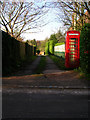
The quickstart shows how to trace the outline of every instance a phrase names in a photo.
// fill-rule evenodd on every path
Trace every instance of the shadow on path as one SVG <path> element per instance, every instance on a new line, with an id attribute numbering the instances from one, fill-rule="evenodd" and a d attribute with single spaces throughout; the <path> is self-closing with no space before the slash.
<path id="1" fill-rule="evenodd" d="M 17 76 L 5 77 L 3 77 L 3 89 L 6 88 L 15 88 L 13 89 L 22 88 L 88 88 L 88 81 L 84 79 L 79 79 L 79 74 L 77 72 L 73 71 L 65 71 L 59 70 L 59 69 L 49 57 L 46 57 L 47 62 L 45 70 L 44 69 L 43 74 L 32 74 L 32 73 L 38 64 L 40 60 L 41 57 L 40 56 L 31 64 L 33 65 L 28 66 L 25 70 L 18 72 Z"/>
<path id="2" fill-rule="evenodd" d="M 24 69 L 17 72 L 14 76 L 18 76 L 31 75 L 34 71 L 38 65 L 40 61 L 41 57 L 42 56 L 38 56 L 32 63 L 32 64 L 25 66 L 25 68 Z"/>

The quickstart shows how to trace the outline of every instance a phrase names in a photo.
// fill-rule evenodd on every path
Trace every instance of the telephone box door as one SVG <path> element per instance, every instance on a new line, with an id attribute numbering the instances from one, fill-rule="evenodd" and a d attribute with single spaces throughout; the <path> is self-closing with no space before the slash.
<path id="1" fill-rule="evenodd" d="M 80 58 L 79 51 L 79 46 L 80 36 L 80 32 L 76 31 L 69 31 L 67 32 L 66 41 L 65 55 L 65 66 L 68 68 L 74 68 L 79 66 L 79 56 Z"/>

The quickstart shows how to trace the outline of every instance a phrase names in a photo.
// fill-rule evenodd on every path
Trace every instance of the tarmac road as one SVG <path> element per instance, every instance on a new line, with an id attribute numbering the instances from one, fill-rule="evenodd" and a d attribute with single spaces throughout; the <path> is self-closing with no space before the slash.
<path id="1" fill-rule="evenodd" d="M 89 103 L 88 96 L 88 92 L 87 90 L 79 89 L 72 90 L 72 89 L 36 89 L 21 89 L 13 90 L 15 89 L 11 89 L 7 90 L 3 90 L 3 95 L 2 99 L 3 103 L 2 105 L 3 107 L 2 111 L 3 119 L 8 118 L 24 118 L 22 119 L 31 118 L 88 118 L 88 101 Z"/>
<path id="2" fill-rule="evenodd" d="M 43 74 L 37 75 L 31 75 L 30 71 L 32 71 L 31 68 L 25 69 L 25 73 L 21 71 L 18 76 L 4 77 L 2 81 L 2 118 L 6 120 L 14 120 L 15 117 L 16 119 L 17 120 L 26 120 L 31 118 L 31 120 L 34 118 L 52 118 L 50 119 L 55 118 L 80 118 L 84 119 L 87 118 L 88 120 L 88 109 L 90 101 L 88 96 L 89 94 L 88 93 L 90 92 L 88 88 L 88 83 L 86 80 L 78 78 L 78 73 L 77 73 L 73 71 L 62 71 L 58 69 L 55 65 L 52 60 L 47 57 L 47 64 L 45 69 L 43 72 Z"/>

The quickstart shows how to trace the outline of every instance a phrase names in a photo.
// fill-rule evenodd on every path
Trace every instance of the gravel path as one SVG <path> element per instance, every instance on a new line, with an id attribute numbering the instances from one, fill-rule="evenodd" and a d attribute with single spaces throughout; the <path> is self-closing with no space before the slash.
<path id="1" fill-rule="evenodd" d="M 50 58 L 51 57 L 46 56 L 46 60 L 47 62 L 45 70 L 42 72 L 45 74 L 51 73 L 55 73 L 55 74 L 63 72 L 63 71 L 58 68 L 54 63 L 51 58 L 50 60 Z"/>
<path id="2" fill-rule="evenodd" d="M 64 89 L 71 88 L 75 88 L 73 89 L 82 88 L 88 88 L 88 81 L 85 79 L 79 79 L 79 74 L 77 72 L 73 71 L 65 71 L 59 70 L 59 69 L 48 56 L 46 56 L 47 64 L 45 70 L 44 69 L 43 74 L 32 74 L 32 70 L 33 72 L 35 68 L 38 64 L 40 60 L 40 57 L 39 57 L 33 62 L 31 66 L 28 66 L 28 68 L 24 70 L 26 71 L 21 72 L 21 75 L 20 72 L 18 76 L 6 77 L 3 78 L 3 89 L 6 88 L 12 88 L 16 89 L 18 88 L 22 89 L 27 88 L 52 88 L 56 89 L 59 88 L 61 89 L 66 88 Z"/>

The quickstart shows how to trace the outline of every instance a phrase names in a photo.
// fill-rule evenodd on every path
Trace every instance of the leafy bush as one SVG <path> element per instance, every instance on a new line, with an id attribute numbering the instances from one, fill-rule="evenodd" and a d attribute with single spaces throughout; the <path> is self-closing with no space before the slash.
<path id="1" fill-rule="evenodd" d="M 90 32 L 90 24 L 88 23 L 84 25 L 81 32 L 80 39 L 80 64 L 82 71 L 86 73 L 90 73 L 90 69 L 89 65 L 90 61 L 89 55 L 90 51 L 90 39 L 89 41 L 90 37 L 90 34 L 89 36 Z"/>

